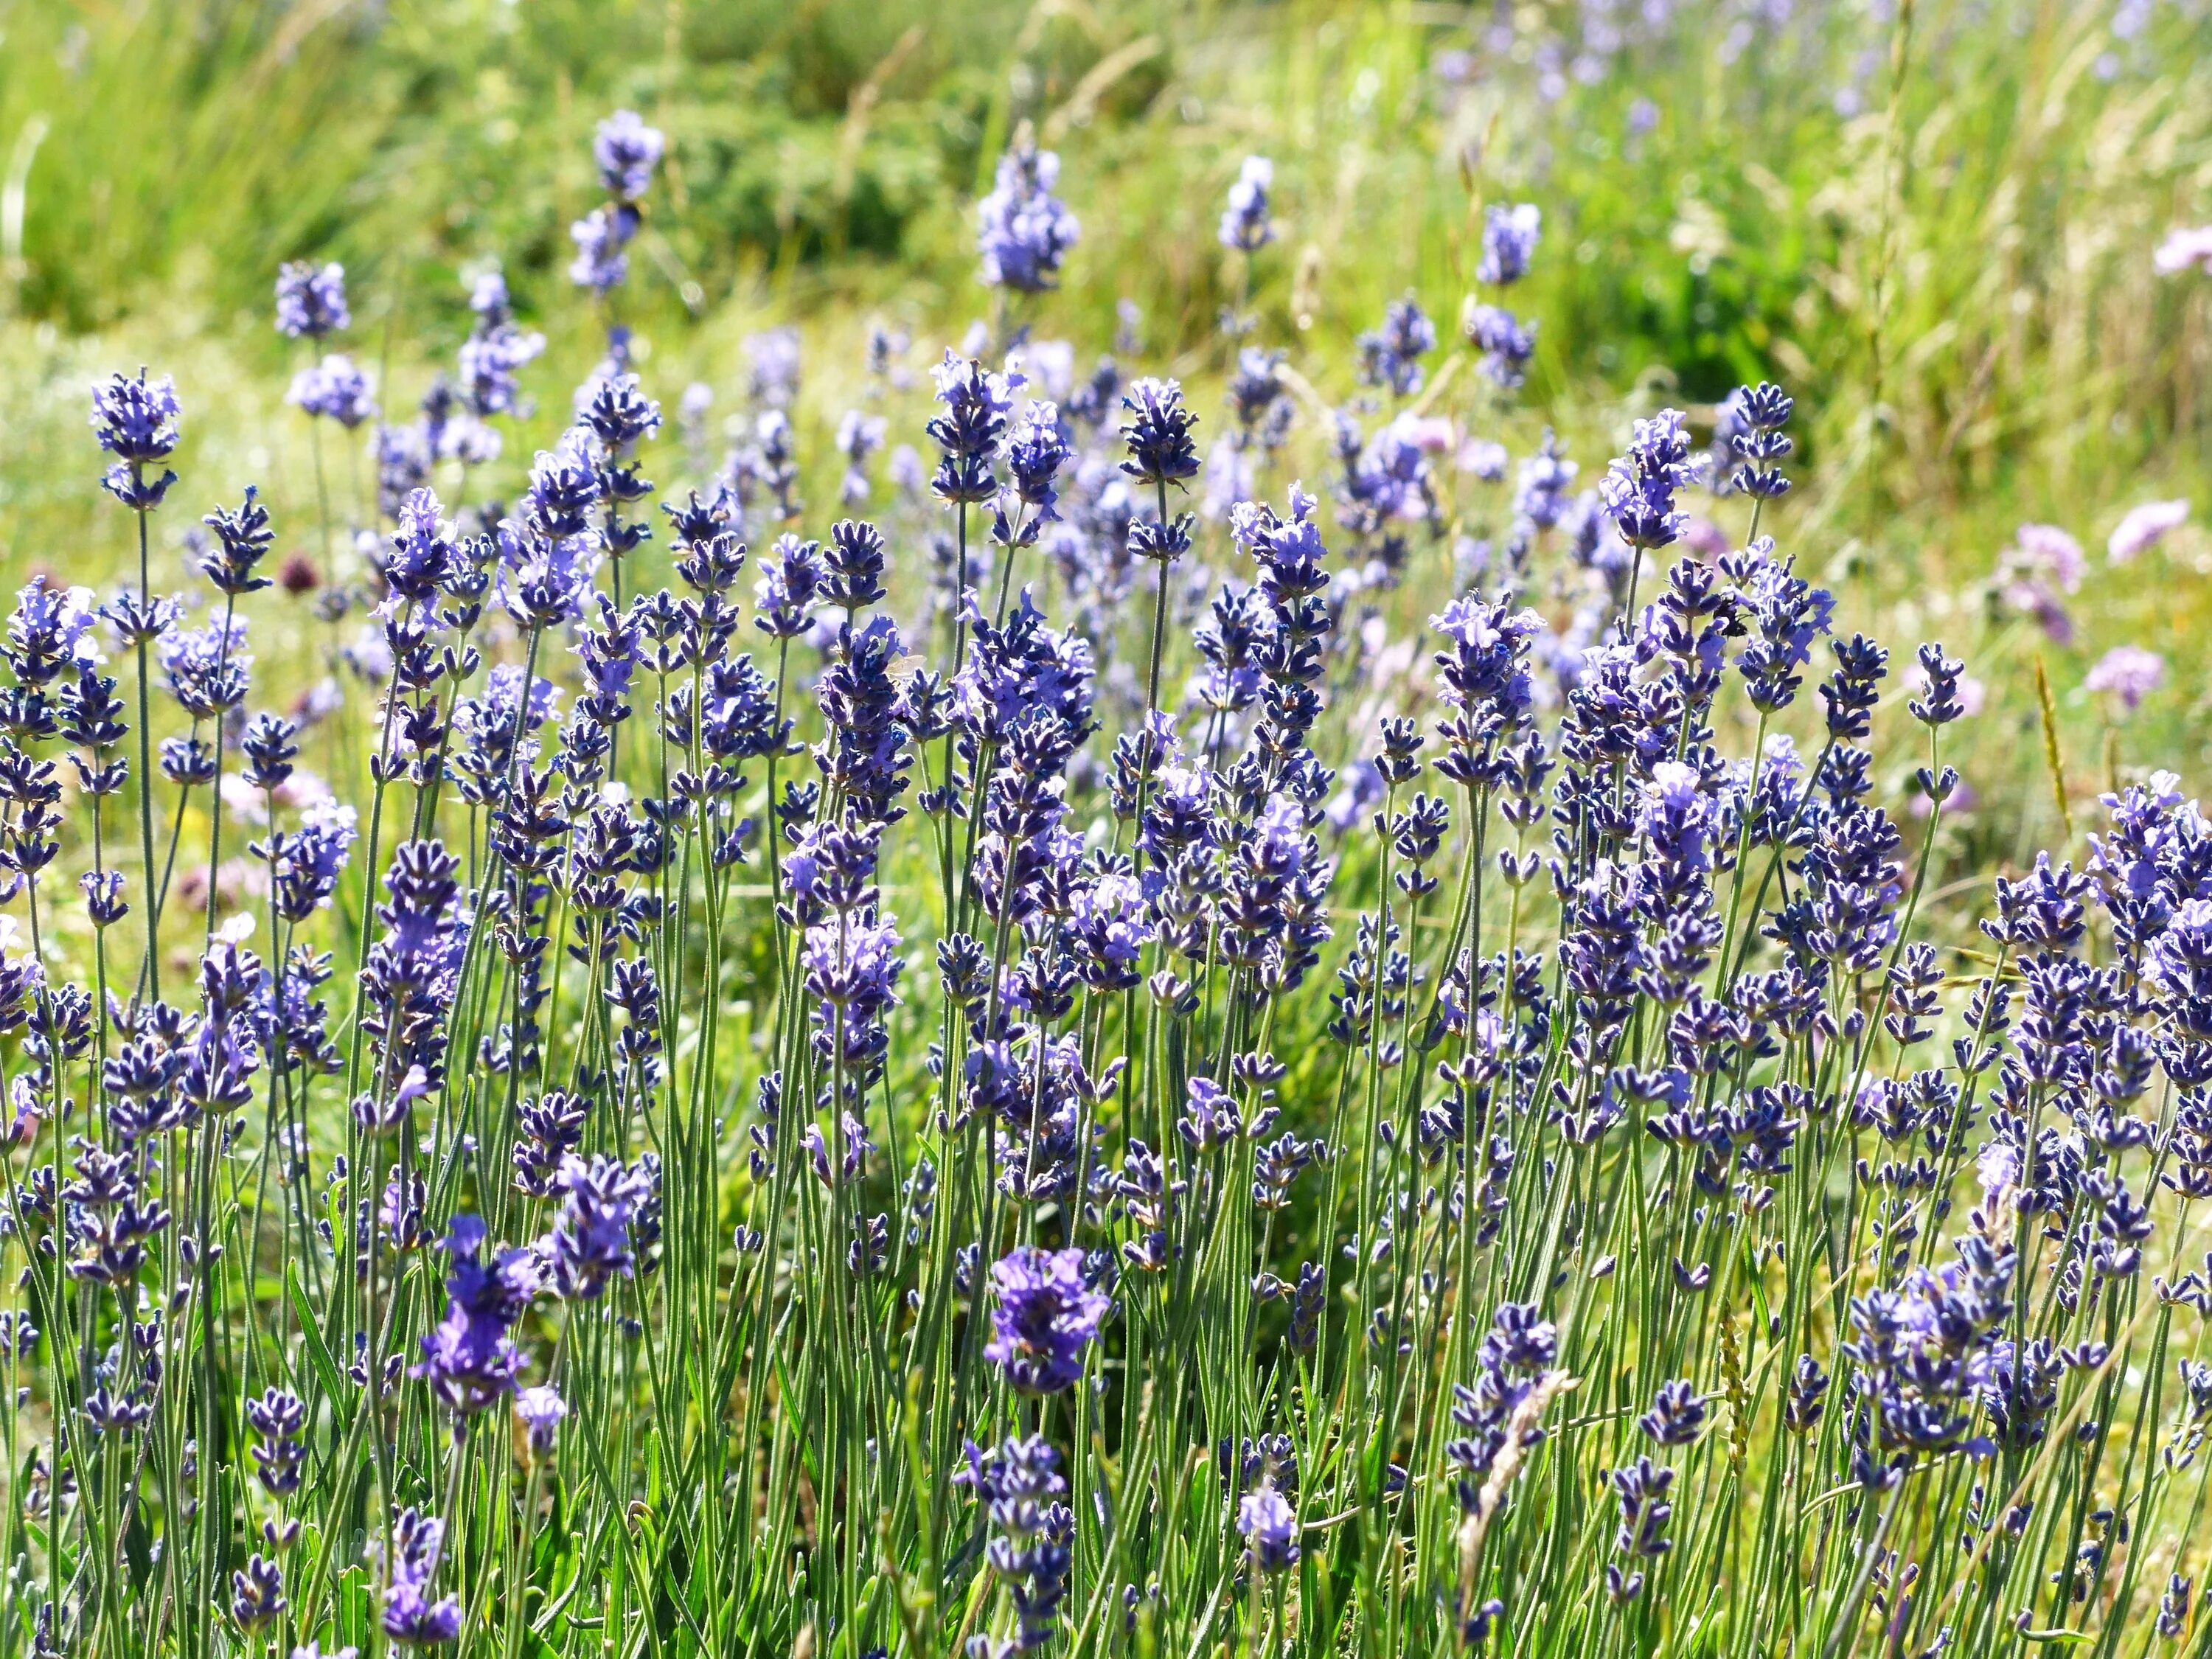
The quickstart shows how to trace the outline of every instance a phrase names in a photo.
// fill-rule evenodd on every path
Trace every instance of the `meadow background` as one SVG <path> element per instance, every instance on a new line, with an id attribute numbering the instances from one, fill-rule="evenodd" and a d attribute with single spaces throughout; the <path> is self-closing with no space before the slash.
<path id="1" fill-rule="evenodd" d="M 1216 426 L 1226 357 L 1214 326 L 1239 277 L 1211 233 L 1243 156 L 1273 157 L 1281 238 L 1255 268 L 1261 327 L 1310 384 L 1335 395 L 1350 379 L 1355 333 L 1410 289 L 1450 335 L 1486 201 L 1533 200 L 1545 213 L 1544 248 L 1516 304 L 1540 326 L 1528 386 L 1490 431 L 1519 459 L 1550 422 L 1591 480 L 1634 417 L 1671 402 L 1698 414 L 1740 381 L 1778 379 L 1797 396 L 1800 483 L 1784 537 L 1803 571 L 1838 588 L 1844 622 L 1896 640 L 1942 635 L 1990 692 L 1960 760 L 1979 809 L 1954 817 L 1941 856 L 1960 873 L 2015 862 L 2063 834 L 2034 675 L 2045 665 L 2069 809 L 2152 765 L 2197 775 L 2209 727 L 2200 636 L 2212 542 L 2191 527 L 2124 572 L 2105 567 L 2104 538 L 2132 506 L 2203 493 L 2208 283 L 2154 268 L 2158 242 L 2212 210 L 2212 30 L 2199 3 L 1725 3 L 1287 4 L 734 0 L 422 0 L 15 4 L 0 8 L 0 555 L 9 569 L 114 574 L 129 550 L 101 504 L 83 427 L 84 386 L 97 374 L 146 362 L 175 374 L 187 408 L 192 499 L 259 482 L 289 544 L 311 532 L 314 501 L 304 422 L 281 404 L 296 358 L 267 323 L 270 274 L 286 258 L 341 259 L 355 299 L 354 356 L 381 372 L 385 407 L 401 418 L 468 330 L 465 274 L 495 260 L 550 349 L 526 374 L 540 406 L 556 406 L 600 354 L 602 320 L 565 278 L 568 224 L 595 200 L 588 135 L 607 108 L 631 105 L 670 134 L 671 156 L 624 300 L 647 387 L 669 404 L 694 380 L 717 389 L 716 422 L 744 407 L 749 336 L 792 324 L 805 336 L 799 454 L 814 500 L 833 489 L 835 422 L 860 398 L 869 325 L 904 331 L 921 367 L 988 309 L 975 275 L 972 202 L 1020 120 L 1060 151 L 1084 237 L 1033 332 L 1103 343 L 1135 306 L 1134 362 L 1182 375 Z M 2005 611 L 1986 580 L 2022 522 L 2056 524 L 2092 554 L 2066 641 Z M 2132 714 L 2084 683 L 2102 654 L 2124 642 L 2165 657 L 2166 682 Z M 927 378 L 889 416 L 891 443 L 919 441 Z M 1291 450 L 1317 481 L 1325 438 L 1308 410 Z M 517 483 L 532 445 L 520 430 L 501 464 Z"/>

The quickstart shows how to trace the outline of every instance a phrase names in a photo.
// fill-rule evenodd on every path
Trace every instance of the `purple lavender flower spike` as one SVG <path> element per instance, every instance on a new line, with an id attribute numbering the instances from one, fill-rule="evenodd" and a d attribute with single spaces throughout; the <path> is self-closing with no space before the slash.
<path id="1" fill-rule="evenodd" d="M 434 1599 L 434 1583 L 442 1550 L 445 1522 L 408 1507 L 392 1522 L 392 1555 L 387 1565 L 381 1625 L 386 1634 L 395 1643 L 413 1648 L 441 1645 L 458 1638 L 463 1617 L 458 1598 L 452 1595 Z"/>
<path id="2" fill-rule="evenodd" d="M 1298 1524 L 1296 1509 L 1273 1486 L 1266 1486 L 1244 1495 L 1239 1504 L 1237 1524 L 1261 1571 L 1270 1575 L 1287 1570 L 1299 1560 Z"/>
<path id="3" fill-rule="evenodd" d="M 91 422 L 101 449 L 117 459 L 102 477 L 102 485 L 126 507 L 141 512 L 158 507 L 177 476 L 164 465 L 179 441 L 181 410 L 172 379 L 167 376 L 149 381 L 143 368 L 134 378 L 118 374 L 93 388 Z M 146 477 L 145 468 L 161 465 L 158 476 Z"/>
<path id="4" fill-rule="evenodd" d="M 1401 398 L 1418 394 L 1425 380 L 1420 360 L 1437 344 L 1435 326 L 1410 293 L 1388 305 L 1380 327 L 1361 334 L 1357 339 L 1362 383 L 1379 386 Z"/>
<path id="5" fill-rule="evenodd" d="M 603 186 L 610 195 L 625 202 L 635 202 L 648 191 L 666 146 L 664 133 L 647 125 L 635 111 L 621 108 L 599 124 L 594 135 L 592 150 Z"/>
<path id="6" fill-rule="evenodd" d="M 1218 230 L 1218 240 L 1224 248 L 1251 255 L 1274 240 L 1275 231 L 1270 214 L 1270 193 L 1273 181 L 1273 164 L 1267 158 L 1254 155 L 1244 158 L 1237 179 L 1231 185 Z"/>
<path id="7" fill-rule="evenodd" d="M 380 413 L 368 375 L 343 354 L 331 354 L 294 376 L 286 399 L 312 417 L 331 419 L 349 432 Z"/>
<path id="8" fill-rule="evenodd" d="M 612 1278 L 636 1275 L 633 1228 L 652 1198 L 651 1182 L 642 1169 L 600 1154 L 587 1162 L 572 1154 L 563 1161 L 559 1182 L 566 1196 L 549 1243 L 552 1282 L 558 1294 L 566 1300 L 596 1300 Z"/>
<path id="9" fill-rule="evenodd" d="M 1510 205 L 1494 204 L 1486 209 L 1482 253 L 1476 272 L 1476 281 L 1493 286 L 1506 286 L 1519 281 L 1526 274 L 1540 234 L 1541 211 L 1535 204 L 1524 203 Z"/>
<path id="10" fill-rule="evenodd" d="M 333 261 L 318 267 L 307 262 L 290 262 L 281 266 L 275 284 L 276 307 L 275 325 L 278 331 L 291 338 L 318 339 L 350 326 L 343 266 Z"/>
<path id="11" fill-rule="evenodd" d="M 1054 288 L 1063 259 L 1080 239 L 1080 227 L 1075 217 L 1054 193 L 1060 166 L 1057 154 L 1038 149 L 1025 126 L 998 163 L 994 188 L 977 204 L 978 246 L 981 282 L 1026 295 Z"/>
<path id="12" fill-rule="evenodd" d="M 1109 1297 L 1091 1288 L 1085 1277 L 1083 1251 L 1071 1249 L 1053 1252 L 1023 1245 L 994 1265 L 992 1276 L 1000 1303 L 993 1314 L 993 1335 L 985 1356 L 1003 1369 L 1011 1385 L 1024 1394 L 1047 1395 L 1065 1391 L 1083 1376 L 1086 1347 L 1097 1338 L 1113 1304 Z"/>
<path id="13" fill-rule="evenodd" d="M 556 1389 L 549 1384 L 520 1389 L 515 1395 L 514 1408 L 517 1420 L 523 1425 L 532 1451 L 541 1457 L 552 1449 L 560 1425 L 568 1414 L 569 1407 Z"/>
<path id="14" fill-rule="evenodd" d="M 510 1335 L 511 1329 L 539 1291 L 544 1273 L 536 1251 L 526 1249 L 501 1248 L 489 1262 L 483 1260 L 486 1228 L 479 1217 L 465 1215 L 454 1218 L 442 1247 L 449 1260 L 448 1307 L 441 1321 L 422 1340 L 423 1359 L 414 1370 L 458 1416 L 472 1416 L 514 1389 L 524 1362 Z"/>
<path id="15" fill-rule="evenodd" d="M 1668 545 L 1680 538 L 1687 520 L 1675 507 L 1675 495 L 1692 482 L 1691 445 L 1680 411 L 1667 410 L 1649 419 L 1637 421 L 1627 453 L 1612 463 L 1601 489 L 1604 507 L 1630 546 L 1650 551 Z"/>

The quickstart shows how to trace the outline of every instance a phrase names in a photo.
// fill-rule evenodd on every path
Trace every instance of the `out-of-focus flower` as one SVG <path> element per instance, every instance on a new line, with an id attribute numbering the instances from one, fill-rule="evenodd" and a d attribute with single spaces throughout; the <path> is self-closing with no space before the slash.
<path id="1" fill-rule="evenodd" d="M 1577 464 L 1563 457 L 1553 431 L 1547 428 L 1537 452 L 1522 462 L 1517 473 L 1515 510 L 1537 529 L 1547 529 L 1559 523 L 1567 510 L 1579 469 Z"/>
<path id="2" fill-rule="evenodd" d="M 1978 792 L 1966 779 L 1959 778 L 1952 785 L 1951 791 L 1942 803 L 1947 818 L 1973 811 L 1979 804 Z M 1934 798 L 1924 789 L 1916 788 L 1909 801 L 1909 811 L 1915 819 L 1925 819 L 1930 816 L 1936 804 Z"/>
<path id="3" fill-rule="evenodd" d="M 593 154 L 602 184 L 610 194 L 629 203 L 644 196 L 665 151 L 665 141 L 663 132 L 646 124 L 635 111 L 621 108 L 599 124 L 594 134 Z"/>
<path id="4" fill-rule="evenodd" d="M 2079 543 L 2068 532 L 2054 526 L 2030 523 L 2021 526 L 2014 542 L 2000 556 L 1996 576 L 1999 595 L 2008 607 L 2034 620 L 2048 636 L 2060 644 L 2070 643 L 2074 634 L 2074 623 L 2061 596 L 2078 591 L 2087 562 Z"/>
<path id="5" fill-rule="evenodd" d="M 1436 348 L 1436 329 L 1413 295 L 1409 294 L 1387 305 L 1382 325 L 1357 337 L 1361 383 L 1380 386 L 1402 398 L 1419 392 L 1425 379 L 1420 359 Z"/>
<path id="6" fill-rule="evenodd" d="M 1218 239 L 1224 248 L 1251 254 L 1273 240 L 1274 230 L 1270 216 L 1270 194 L 1274 167 L 1268 158 L 1255 155 L 1244 158 L 1237 180 L 1231 185 L 1218 231 Z"/>
<path id="7" fill-rule="evenodd" d="M 1714 521 L 1700 514 L 1692 514 L 1686 518 L 1681 538 L 1684 545 L 1693 554 L 1707 561 L 1717 559 L 1730 550 L 1730 538 Z"/>
<path id="8" fill-rule="evenodd" d="M 1501 307 L 1474 302 L 1471 297 L 1461 317 L 1462 331 L 1472 345 L 1483 354 L 1480 370 L 1495 383 L 1510 390 L 1522 384 L 1527 365 L 1534 355 L 1535 325 L 1524 325 L 1514 313 Z"/>
<path id="9" fill-rule="evenodd" d="M 754 404 L 767 408 L 786 409 L 796 397 L 802 374 L 802 339 L 797 329 L 780 325 L 748 335 L 741 343 L 748 365 L 748 396 Z"/>
<path id="10" fill-rule="evenodd" d="M 1541 211 L 1535 204 L 1524 203 L 1510 205 L 1494 204 L 1487 209 L 1485 220 L 1482 255 L 1476 273 L 1477 281 L 1494 286 L 1510 285 L 1525 276 L 1540 234 Z"/>
<path id="11" fill-rule="evenodd" d="M 2112 694 L 2128 712 L 2132 712 L 2164 682 L 2166 666 L 2164 658 L 2155 652 L 2134 645 L 2122 645 L 2109 650 L 2088 672 L 2085 683 L 2091 690 Z"/>
<path id="12" fill-rule="evenodd" d="M 1278 1492 L 1268 1486 L 1245 1495 L 1240 1501 L 1237 1524 L 1238 1532 L 1246 1539 L 1254 1559 L 1263 1572 L 1276 1573 L 1295 1565 L 1299 1558 L 1298 1522 L 1295 1508 Z"/>
<path id="13" fill-rule="evenodd" d="M 2192 228 L 2177 228 L 2170 231 L 2159 245 L 2154 255 L 2154 266 L 2160 275 L 2172 275 L 2194 268 L 2201 271 L 2212 272 L 2212 224 Z"/>
<path id="14" fill-rule="evenodd" d="M 286 399 L 311 416 L 331 419 L 350 430 L 379 413 L 369 377 L 346 356 L 333 353 L 294 376 Z"/>
<path id="15" fill-rule="evenodd" d="M 1039 150 L 1025 127 L 998 163 L 994 188 L 978 203 L 978 247 L 982 283 L 1026 294 L 1054 288 L 1064 257 L 1079 241 L 1081 229 L 1075 216 L 1054 193 L 1060 164 L 1055 152 Z"/>
<path id="16" fill-rule="evenodd" d="M 1468 437 L 1459 444 L 1455 459 L 1456 469 L 1486 483 L 1496 483 L 1504 479 L 1510 458 L 1505 446 L 1495 441 Z"/>
<path id="17" fill-rule="evenodd" d="M 283 264 L 276 280 L 276 326 L 278 331 L 292 338 L 319 339 L 330 332 L 345 329 L 350 324 L 343 265 L 333 261 L 319 267 L 305 261 Z"/>
<path id="18" fill-rule="evenodd" d="M 2187 521 L 2191 508 L 2186 498 L 2146 502 L 2129 510 L 2112 532 L 2107 544 L 2108 558 L 2113 564 L 2127 562 L 2157 545 L 2165 536 Z"/>
<path id="19" fill-rule="evenodd" d="M 569 1408 L 556 1389 L 550 1385 L 540 1385 L 520 1389 L 514 1396 L 514 1411 L 517 1420 L 524 1428 L 532 1452 L 540 1455 L 551 1449 L 560 1423 L 568 1416 Z"/>
<path id="20" fill-rule="evenodd" d="M 2006 552 L 2005 558 L 2047 576 L 2066 593 L 2077 592 L 2086 569 L 2086 558 L 2079 542 L 2069 533 L 2056 526 L 2027 522 L 2016 531 L 2014 546 Z"/>
<path id="21" fill-rule="evenodd" d="M 577 251 L 568 270 L 571 283 L 603 295 L 626 281 L 629 268 L 628 243 L 635 231 L 636 215 L 635 208 L 623 204 L 612 207 L 602 205 L 570 225 L 570 235 Z"/>

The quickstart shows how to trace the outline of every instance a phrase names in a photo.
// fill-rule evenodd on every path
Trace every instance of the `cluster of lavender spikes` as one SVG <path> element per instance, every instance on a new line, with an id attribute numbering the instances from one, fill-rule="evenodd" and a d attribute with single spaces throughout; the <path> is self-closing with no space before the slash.
<path id="1" fill-rule="evenodd" d="M 0 728 L 0 1036 L 5 1036 L 7 1510 L 0 1651 L 933 1653 L 1981 1653 L 2059 1639 L 2132 1653 L 2191 1635 L 2212 1267 L 2186 1271 L 2191 1205 L 2212 1194 L 2212 827 L 2164 773 L 2114 793 L 2087 856 L 1998 881 L 1972 940 L 1914 937 L 1946 801 L 1963 665 L 1923 645 L 1900 725 L 1926 745 L 1917 838 L 1879 800 L 1872 740 L 1892 663 L 1759 527 L 1787 487 L 1789 398 L 1764 384 L 1734 397 L 1705 454 L 1674 410 L 1645 418 L 1593 491 L 1547 433 L 1505 491 L 1503 449 L 1463 434 L 1450 468 L 1415 397 L 1437 336 L 1412 295 L 1358 343 L 1364 392 L 1323 434 L 1329 504 L 1279 472 L 1296 417 L 1257 316 L 1231 314 L 1233 441 L 1203 466 L 1184 390 L 1006 331 L 937 368 L 927 461 L 895 459 L 889 514 L 804 533 L 789 341 L 758 343 L 753 417 L 727 465 L 648 515 L 643 454 L 661 425 L 617 323 L 563 430 L 501 507 L 465 494 L 499 445 L 441 434 L 528 410 L 516 376 L 538 353 L 491 275 L 460 368 L 408 428 L 380 428 L 368 559 L 261 574 L 281 532 L 252 489 L 185 539 L 202 592 L 155 594 L 151 524 L 173 495 L 183 412 L 168 380 L 117 375 L 93 399 L 107 490 L 133 516 L 139 581 L 108 598 L 33 580 L 8 624 Z M 981 211 L 986 280 L 1034 297 L 1076 241 L 1052 158 L 1024 135 Z M 664 143 L 627 113 L 594 146 L 608 203 L 577 228 L 579 283 L 611 292 Z M 260 713 L 247 623 L 312 592 L 328 678 Z M 1273 240 L 1273 168 L 1254 159 L 1231 189 L 1219 239 L 1247 275 Z M 343 272 L 286 267 L 277 326 L 315 342 L 348 325 Z M 1520 384 L 1533 331 L 1492 303 L 1469 303 L 1467 335 L 1501 390 Z M 1528 273 L 1540 220 L 1521 205 L 1490 213 L 1478 278 L 1498 290 Z M 349 364 L 325 356 L 293 401 L 349 428 L 374 412 Z M 855 410 L 836 446 L 844 500 L 864 501 L 883 420 Z M 1680 553 L 1698 488 L 1746 522 L 1718 556 Z"/>

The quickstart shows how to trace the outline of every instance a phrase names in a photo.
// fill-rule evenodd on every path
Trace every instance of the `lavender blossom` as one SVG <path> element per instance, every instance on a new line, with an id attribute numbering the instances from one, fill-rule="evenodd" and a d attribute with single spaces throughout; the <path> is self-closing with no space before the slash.
<path id="1" fill-rule="evenodd" d="M 1054 194 L 1060 164 L 1056 153 L 1038 150 L 1025 128 L 998 163 L 994 188 L 977 204 L 980 278 L 985 284 L 1028 295 L 1054 289 L 1065 256 L 1079 241 L 1081 229 L 1075 217 Z"/>
<path id="2" fill-rule="evenodd" d="M 1181 484 L 1197 474 L 1200 464 L 1192 434 L 1198 420 L 1185 406 L 1179 382 L 1146 379 L 1134 382 L 1121 400 L 1127 414 L 1121 430 L 1127 455 L 1121 469 L 1130 477 L 1154 485 Z"/>
<path id="3" fill-rule="evenodd" d="M 181 411 L 172 380 L 166 376 L 149 381 L 143 369 L 134 378 L 118 374 L 93 388 L 91 422 L 102 450 L 116 458 L 100 482 L 125 507 L 142 513 L 159 507 L 177 475 L 162 465 L 173 453 L 179 439 Z M 159 477 L 147 478 L 145 468 L 162 465 Z"/>
<path id="4" fill-rule="evenodd" d="M 423 1358 L 413 1374 L 427 1379 L 436 1394 L 458 1416 L 472 1416 L 514 1389 L 524 1360 L 510 1338 L 511 1328 L 538 1291 L 542 1279 L 538 1256 L 532 1249 L 502 1249 L 488 1263 L 482 1258 L 487 1228 L 478 1217 L 465 1214 L 455 1218 L 441 1246 L 449 1259 L 448 1306 L 443 1319 L 422 1340 Z"/>
<path id="5" fill-rule="evenodd" d="M 1003 1653 L 1024 1653 L 1043 1648 L 1053 1638 L 1072 1563 L 1073 1513 L 1058 1498 L 1066 1489 L 1057 1452 L 1039 1436 L 1024 1439 L 1016 1435 L 986 1455 L 971 1441 L 965 1443 L 965 1465 L 953 1474 L 953 1484 L 968 1486 L 990 1521 L 992 1536 L 985 1549 L 986 1564 L 1009 1591 L 1017 1616 L 1017 1634 L 1004 1650 L 987 1638 L 980 1652 L 999 1659 Z"/>
<path id="6" fill-rule="evenodd" d="M 2113 647 L 2090 670 L 2084 682 L 2089 690 L 2110 694 L 2124 711 L 2133 713 L 2164 681 L 2167 666 L 2162 655 L 2133 644 Z"/>
<path id="7" fill-rule="evenodd" d="M 1480 369 L 1495 384 L 1509 390 L 1519 387 L 1525 380 L 1527 365 L 1534 356 L 1535 336 L 1534 325 L 1525 325 L 1513 313 L 1500 307 L 1471 301 L 1463 311 L 1461 328 L 1470 343 L 1481 353 Z"/>
<path id="8" fill-rule="evenodd" d="M 276 328 L 288 337 L 317 340 L 328 334 L 349 328 L 351 320 L 346 297 L 343 266 L 333 261 L 319 267 L 301 261 L 281 265 L 276 282 Z"/>
<path id="9" fill-rule="evenodd" d="M 380 413 L 368 377 L 346 355 L 331 354 L 294 376 L 286 400 L 313 417 L 331 419 L 349 432 Z"/>
<path id="10" fill-rule="evenodd" d="M 608 194 L 623 202 L 635 202 L 646 194 L 665 148 L 664 133 L 645 124 L 635 111 L 621 108 L 597 125 L 592 149 L 602 185 Z"/>
<path id="11" fill-rule="evenodd" d="M 551 1450 L 561 1424 L 569 1413 L 569 1407 L 555 1388 L 549 1384 L 521 1389 L 515 1394 L 514 1409 L 517 1421 L 523 1426 L 532 1454 L 541 1457 Z"/>
<path id="12" fill-rule="evenodd" d="M 1083 1252 L 1074 1249 L 1050 1252 L 1024 1245 L 997 1262 L 992 1272 L 1000 1304 L 993 1312 L 993 1335 L 985 1357 L 1002 1368 L 1010 1384 L 1023 1394 L 1048 1395 L 1066 1390 L 1083 1376 L 1087 1346 L 1097 1339 L 1112 1305 L 1110 1298 L 1091 1288 L 1085 1278 Z"/>
<path id="13" fill-rule="evenodd" d="M 1297 1519 L 1295 1509 L 1279 1492 L 1270 1486 L 1246 1494 L 1239 1502 L 1237 1530 L 1244 1537 L 1254 1560 L 1264 1573 L 1279 1573 L 1296 1565 L 1300 1556 Z"/>
<path id="14" fill-rule="evenodd" d="M 1476 271 L 1476 281 L 1494 286 L 1505 286 L 1520 281 L 1526 274 L 1540 236 L 1541 216 L 1537 205 L 1523 203 L 1509 206 L 1493 204 L 1486 210 L 1483 234 L 1483 252 Z"/>
<path id="15" fill-rule="evenodd" d="M 653 1196 L 647 1172 L 602 1154 L 586 1160 L 573 1155 L 563 1159 L 559 1182 L 565 1195 L 550 1240 L 550 1278 L 556 1293 L 566 1300 L 592 1300 L 600 1297 L 611 1278 L 635 1276 L 635 1228 Z"/>
<path id="16" fill-rule="evenodd" d="M 1381 326 L 1360 335 L 1357 339 L 1361 383 L 1380 386 L 1401 398 L 1419 393 L 1425 380 L 1419 360 L 1437 346 L 1436 329 L 1411 294 L 1388 304 Z"/>
<path id="17" fill-rule="evenodd" d="M 444 1540 L 445 1522 L 410 1508 L 402 1510 L 392 1524 L 392 1555 L 387 1565 L 381 1624 L 385 1632 L 393 1642 L 411 1647 L 435 1646 L 457 1639 L 463 1619 L 458 1598 L 452 1595 L 434 1599 L 434 1583 Z"/>
<path id="18" fill-rule="evenodd" d="M 1251 255 L 1274 240 L 1275 230 L 1271 216 L 1270 192 L 1273 183 L 1273 164 L 1269 159 L 1252 155 L 1243 161 L 1237 180 L 1231 185 L 1218 230 L 1218 240 L 1223 248 Z"/>
<path id="19" fill-rule="evenodd" d="M 942 451 L 942 459 L 932 478 L 932 492 L 948 505 L 988 501 L 996 494 L 997 483 L 993 470 L 1007 432 L 1014 397 L 1024 383 L 1019 374 L 992 374 L 974 359 L 962 359 L 948 349 L 941 364 L 933 373 L 936 386 L 935 399 L 945 410 L 928 422 L 927 430 Z"/>
<path id="20" fill-rule="evenodd" d="M 628 204 L 599 206 L 570 225 L 569 234 L 577 252 L 568 270 L 570 281 L 577 287 L 588 289 L 603 296 L 625 282 L 629 273 L 628 244 L 637 229 L 637 210 Z"/>
<path id="21" fill-rule="evenodd" d="M 1605 507 L 1627 544 L 1641 550 L 1654 550 L 1670 544 L 1681 535 L 1686 520 L 1675 506 L 1675 495 L 1691 482 L 1690 443 L 1680 412 L 1668 409 L 1651 419 L 1637 421 L 1628 452 L 1611 464 L 1601 490 Z"/>

